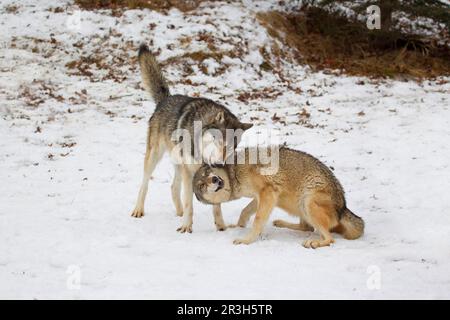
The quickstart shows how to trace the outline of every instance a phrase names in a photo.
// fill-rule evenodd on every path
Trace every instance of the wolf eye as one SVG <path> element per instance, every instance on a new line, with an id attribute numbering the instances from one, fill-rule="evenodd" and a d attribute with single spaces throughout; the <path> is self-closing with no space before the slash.
<path id="1" fill-rule="evenodd" d="M 218 179 L 215 175 L 212 179 L 212 183 L 216 184 L 218 181 Z"/>

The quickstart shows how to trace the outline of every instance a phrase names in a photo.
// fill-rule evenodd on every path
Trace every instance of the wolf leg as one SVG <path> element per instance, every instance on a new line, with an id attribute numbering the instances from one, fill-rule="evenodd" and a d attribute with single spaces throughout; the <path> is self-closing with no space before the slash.
<path id="1" fill-rule="evenodd" d="M 226 226 L 224 221 L 220 204 L 216 205 L 213 205 L 213 212 L 215 224 L 217 231 L 222 231 L 226 230 Z"/>
<path id="2" fill-rule="evenodd" d="M 175 171 L 173 181 L 171 186 L 172 198 L 173 201 L 176 209 L 176 213 L 178 217 L 183 215 L 183 208 L 180 197 L 181 189 L 181 169 L 180 165 L 175 165 Z"/>
<path id="3" fill-rule="evenodd" d="M 331 200 L 326 196 L 320 196 L 314 195 L 306 202 L 306 217 L 308 217 L 308 221 L 317 231 L 321 237 L 320 239 L 308 239 L 303 242 L 303 246 L 307 248 L 313 248 L 313 249 L 325 246 L 328 246 L 335 241 L 334 240 L 330 232 L 333 227 L 337 225 L 337 218 L 335 210 Z"/>
<path id="4" fill-rule="evenodd" d="M 255 241 L 256 239 L 261 233 L 270 215 L 277 202 L 278 195 L 274 189 L 269 186 L 261 191 L 258 198 L 258 202 L 256 214 L 253 224 L 252 228 L 245 238 L 239 239 L 234 240 L 233 244 L 249 244 Z"/>
<path id="5" fill-rule="evenodd" d="M 314 228 L 304 221 L 300 219 L 300 224 L 290 223 L 283 220 L 277 220 L 273 221 L 273 225 L 280 228 L 286 228 L 294 230 L 303 231 L 314 231 Z"/>
<path id="6" fill-rule="evenodd" d="M 182 233 L 186 233 L 184 232 L 192 233 L 193 215 L 193 194 L 192 177 L 191 173 L 187 167 L 182 167 L 181 170 L 182 175 L 183 191 L 183 225 L 176 230 Z"/>
<path id="7" fill-rule="evenodd" d="M 151 140 L 148 145 L 145 157 L 144 164 L 144 173 L 143 178 L 137 200 L 136 206 L 131 215 L 137 218 L 144 216 L 144 205 L 146 196 L 148 189 L 148 184 L 152 174 L 157 164 L 163 155 L 164 149 L 160 146 L 156 144 L 152 145 Z"/>
<path id="8" fill-rule="evenodd" d="M 238 222 L 235 224 L 229 225 L 230 228 L 238 227 L 245 228 L 251 216 L 256 212 L 257 208 L 257 200 L 253 199 L 241 212 Z"/>

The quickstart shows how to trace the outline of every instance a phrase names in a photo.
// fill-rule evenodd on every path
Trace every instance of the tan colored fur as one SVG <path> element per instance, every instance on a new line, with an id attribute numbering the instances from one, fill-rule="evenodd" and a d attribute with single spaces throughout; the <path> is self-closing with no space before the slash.
<path id="1" fill-rule="evenodd" d="M 259 164 L 229 164 L 222 168 L 212 168 L 204 166 L 194 175 L 194 191 L 203 202 L 215 204 L 243 197 L 253 198 L 252 202 L 244 208 L 237 224 L 232 226 L 245 227 L 251 215 L 257 212 L 251 230 L 244 238 L 234 240 L 235 244 L 249 244 L 258 238 L 274 207 L 279 207 L 301 220 L 298 225 L 279 220 L 274 221 L 275 226 L 305 231 L 315 230 L 320 234 L 320 239 L 308 239 L 302 244 L 308 248 L 316 248 L 329 245 L 334 242 L 331 231 L 338 231 L 348 239 L 356 239 L 362 235 L 364 227 L 363 220 L 352 213 L 346 208 L 343 188 L 333 174 L 325 165 L 315 158 L 305 153 L 287 148 L 279 148 L 279 168 L 276 173 L 269 175 L 262 174 L 262 169 L 267 166 Z M 206 184 L 210 184 L 213 176 L 220 177 L 223 181 L 225 187 L 215 192 L 207 192 Z M 244 151 L 248 153 L 250 149 Z"/>

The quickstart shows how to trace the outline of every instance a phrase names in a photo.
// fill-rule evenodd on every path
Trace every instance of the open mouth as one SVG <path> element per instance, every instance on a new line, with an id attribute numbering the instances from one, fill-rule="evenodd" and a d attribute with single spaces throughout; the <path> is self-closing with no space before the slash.
<path id="1" fill-rule="evenodd" d="M 217 192 L 222 189 L 223 189 L 224 185 L 224 183 L 223 179 L 219 178 L 221 177 L 214 177 L 212 178 L 212 182 L 217 186 L 215 191 L 213 192 Z"/>

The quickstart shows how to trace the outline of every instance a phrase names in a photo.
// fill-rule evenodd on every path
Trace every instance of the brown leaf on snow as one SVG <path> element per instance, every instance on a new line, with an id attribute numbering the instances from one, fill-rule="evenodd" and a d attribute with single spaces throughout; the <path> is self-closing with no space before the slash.
<path id="1" fill-rule="evenodd" d="M 281 118 L 278 116 L 277 115 L 275 112 L 274 115 L 270 118 L 275 122 L 276 122 L 280 120 Z"/>
<path id="2" fill-rule="evenodd" d="M 302 111 L 298 113 L 298 116 L 301 118 L 310 118 L 311 114 L 304 108 L 302 108 Z"/>

